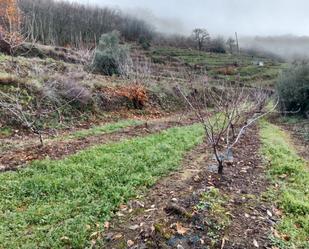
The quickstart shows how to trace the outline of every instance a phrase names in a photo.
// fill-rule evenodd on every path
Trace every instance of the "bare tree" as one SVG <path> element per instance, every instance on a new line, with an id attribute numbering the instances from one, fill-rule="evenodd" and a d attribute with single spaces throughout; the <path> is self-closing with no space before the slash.
<path id="1" fill-rule="evenodd" d="M 227 160 L 231 159 L 232 149 L 239 141 L 244 132 L 249 126 L 253 125 L 256 121 L 274 110 L 278 104 L 278 100 L 270 111 L 266 109 L 267 104 L 270 100 L 269 95 L 266 90 L 255 88 L 250 88 L 242 86 L 237 86 L 225 83 L 215 87 L 210 85 L 205 81 L 200 89 L 195 88 L 188 96 L 178 85 L 178 89 L 188 105 L 195 113 L 199 121 L 203 125 L 206 135 L 206 140 L 210 145 L 218 165 L 218 173 L 223 175 L 224 164 Z"/>
<path id="2" fill-rule="evenodd" d="M 231 36 L 230 39 L 229 37 L 226 43 L 229 49 L 229 52 L 232 53 L 235 51 L 236 47 L 236 43 L 235 38 L 234 40 Z"/>
<path id="3" fill-rule="evenodd" d="M 12 55 L 17 48 L 24 42 L 25 38 L 22 31 L 22 23 L 23 15 L 17 5 L 17 0 L 11 1 L 1 1 L 0 8 L 0 51 L 8 54 Z"/>
<path id="4" fill-rule="evenodd" d="M 14 96 L 6 93 L 2 91 L 0 91 L 0 109 L 4 110 L 5 113 L 9 116 L 10 116 L 11 121 L 14 120 L 23 126 L 28 129 L 33 133 L 39 136 L 39 138 L 41 146 L 43 146 L 43 142 L 42 131 L 39 126 L 39 122 L 42 114 L 39 109 L 36 109 L 31 106 L 33 105 L 27 105 L 20 103 L 22 102 L 22 98 L 20 92 L 17 92 Z"/>
<path id="5" fill-rule="evenodd" d="M 197 46 L 198 50 L 200 50 L 200 51 L 204 49 L 206 45 L 209 41 L 210 40 L 210 36 L 207 30 L 206 29 L 196 28 L 195 30 L 194 28 L 192 35 L 193 39 L 195 42 Z"/>
<path id="6" fill-rule="evenodd" d="M 80 4 L 75 2 L 62 0 L 19 0 L 19 5 L 21 9 L 25 14 L 25 20 L 22 25 L 25 31 L 42 43 L 47 45 L 66 46 L 81 48 L 92 48 L 98 40 L 102 34 L 116 30 L 120 31 L 122 35 L 126 40 L 133 41 L 138 41 L 141 36 L 147 37 L 150 41 L 154 33 L 153 27 L 148 23 L 131 16 L 127 16 L 119 10 L 114 9 Z"/>
<path id="7" fill-rule="evenodd" d="M 69 106 L 74 106 L 76 111 L 80 108 L 85 108 L 92 100 L 92 95 L 87 89 L 74 81 L 72 75 L 70 80 L 64 80 L 61 78 L 56 78 L 45 83 L 43 89 L 34 89 L 29 92 L 19 84 L 16 85 L 16 90 L 7 92 L 0 90 L 0 112 L 5 118 L 14 123 L 27 129 L 39 137 L 40 144 L 43 148 L 44 142 L 43 144 L 44 125 L 52 113 L 57 113 L 59 117 L 61 123 L 61 110 L 62 110 Z M 35 91 L 35 97 L 31 96 Z"/>

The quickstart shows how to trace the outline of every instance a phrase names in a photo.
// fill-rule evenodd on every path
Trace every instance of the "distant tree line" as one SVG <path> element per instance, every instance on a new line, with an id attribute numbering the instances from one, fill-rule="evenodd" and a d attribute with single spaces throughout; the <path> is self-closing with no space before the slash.
<path id="1" fill-rule="evenodd" d="M 52 45 L 61 46 L 69 46 L 78 48 L 83 47 L 94 47 L 99 41 L 101 35 L 111 32 L 115 30 L 119 31 L 123 39 L 126 41 L 139 43 L 144 49 L 148 49 L 151 44 L 166 46 L 171 46 L 181 48 L 186 48 L 197 49 L 201 51 L 214 52 L 216 53 L 235 52 L 235 40 L 230 38 L 226 41 L 221 37 L 212 38 L 206 29 L 200 28 L 194 29 L 191 35 L 168 35 L 156 32 L 153 26 L 145 21 L 126 15 L 119 10 L 103 7 L 99 7 L 70 2 L 63 0 L 17 0 L 24 17 L 23 22 L 24 32 L 30 40 Z"/>
<path id="2" fill-rule="evenodd" d="M 32 40 L 39 41 L 45 44 L 64 46 L 68 45 L 76 47 L 81 47 L 85 45 L 94 44 L 97 42 L 102 34 L 116 30 L 120 31 L 125 40 L 132 41 L 138 41 L 142 38 L 148 40 L 152 39 L 154 32 L 153 27 L 142 20 L 129 16 L 125 15 L 119 11 L 112 9 L 92 6 L 88 6 L 76 3 L 72 3 L 67 1 L 43 0 L 18 0 L 19 6 L 24 14 L 24 30 Z"/>
<path id="3" fill-rule="evenodd" d="M 211 37 L 207 30 L 202 28 L 197 28 L 192 31 L 192 34 L 188 36 L 182 35 L 170 35 L 156 34 L 155 39 L 154 37 L 153 43 L 162 46 L 168 46 L 181 48 L 194 49 L 201 51 L 211 52 L 216 53 L 227 53 L 225 52 L 236 53 L 237 51 L 237 47 L 236 42 L 233 38 L 229 38 L 226 40 L 220 36 L 215 37 Z"/>

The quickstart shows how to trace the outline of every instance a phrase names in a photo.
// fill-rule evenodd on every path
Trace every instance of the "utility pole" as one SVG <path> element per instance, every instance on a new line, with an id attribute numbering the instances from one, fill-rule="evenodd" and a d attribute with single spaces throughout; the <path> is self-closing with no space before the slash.
<path id="1" fill-rule="evenodd" d="M 239 55 L 240 54 L 240 50 L 239 45 L 238 36 L 237 32 L 235 32 L 235 36 L 237 45 L 237 50 Z"/>

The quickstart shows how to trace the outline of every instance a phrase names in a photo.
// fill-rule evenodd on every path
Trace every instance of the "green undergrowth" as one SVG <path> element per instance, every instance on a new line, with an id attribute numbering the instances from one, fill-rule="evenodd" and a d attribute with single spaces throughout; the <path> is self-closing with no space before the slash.
<path id="1" fill-rule="evenodd" d="M 196 208 L 199 210 L 207 210 L 208 213 L 207 218 L 205 221 L 208 227 L 207 235 L 211 241 L 213 247 L 220 239 L 221 233 L 225 228 L 229 226 L 230 222 L 230 218 L 227 210 L 226 205 L 228 201 L 228 197 L 222 193 L 220 193 L 220 189 L 212 187 L 206 191 L 201 195 L 199 203 Z"/>
<path id="2" fill-rule="evenodd" d="M 309 248 L 309 189 L 308 185 L 309 181 L 309 172 L 305 161 L 300 158 L 291 144 L 287 135 L 276 126 L 264 121 L 262 124 L 261 134 L 263 145 L 262 151 L 266 158 L 270 163 L 269 173 L 272 180 L 279 185 L 279 190 L 276 188 L 270 190 L 270 195 L 275 197 L 273 200 L 283 212 L 283 216 L 277 227 L 277 229 L 282 236 L 282 239 L 273 237 L 274 244 L 282 248 L 291 249 L 295 248 L 300 249 L 304 248 Z"/>
<path id="3" fill-rule="evenodd" d="M 66 136 L 61 137 L 60 140 L 77 139 L 75 138 L 80 139 L 90 136 L 112 133 L 128 127 L 140 125 L 144 123 L 143 121 L 135 120 L 122 120 L 115 123 L 112 123 L 99 126 L 95 126 L 91 128 L 82 130 L 76 131 Z"/>
<path id="4" fill-rule="evenodd" d="M 2 62 L 6 60 L 6 56 L 4 54 L 0 53 L 0 62 Z"/>
<path id="5" fill-rule="evenodd" d="M 0 127 L 0 138 L 5 137 L 9 137 L 13 132 L 13 130 L 9 127 Z"/>
<path id="6" fill-rule="evenodd" d="M 157 134 L 106 145 L 96 146 L 61 160 L 46 160 L 33 162 L 28 168 L 15 172 L 8 172 L 0 175 L 0 248 L 89 248 L 92 241 L 103 229 L 104 222 L 109 219 L 120 204 L 135 196 L 151 186 L 162 176 L 173 170 L 178 169 L 184 153 L 203 141 L 204 130 L 199 124 L 191 126 L 172 128 Z"/>

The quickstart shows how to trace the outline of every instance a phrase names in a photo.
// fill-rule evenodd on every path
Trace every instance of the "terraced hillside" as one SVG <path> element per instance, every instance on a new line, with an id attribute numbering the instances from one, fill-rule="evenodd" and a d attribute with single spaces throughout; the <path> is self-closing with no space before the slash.
<path id="1" fill-rule="evenodd" d="M 281 129 L 265 119 L 247 129 L 233 150 L 233 160 L 227 163 L 223 176 L 217 173 L 213 149 L 205 140 L 205 130 L 198 115 L 190 109 L 175 86 L 181 85 L 189 97 L 197 93 L 195 88 L 191 93 L 189 86 L 194 80 L 216 86 L 223 82 L 239 83 L 253 89 L 257 86 L 272 89 L 277 76 L 286 64 L 271 58 L 254 57 L 244 54 L 217 54 L 185 49 L 155 47 L 145 51 L 133 46 L 131 51 L 135 72 L 129 77 L 105 76 L 93 73 L 87 66 L 79 63 L 75 64 L 53 59 L 14 57 L 0 55 L 0 151 L 0 248 L 155 248 L 221 248 L 308 248 L 308 191 L 305 182 L 308 177 L 306 159 L 308 155 L 306 136 L 300 136 L 290 127 L 292 120 L 288 118 L 283 122 L 279 116 L 271 117 L 270 121 L 280 125 Z M 306 125 L 302 125 L 301 135 L 306 132 Z M 209 116 L 215 119 L 219 112 Z M 227 139 L 223 135 L 219 141 Z"/>

